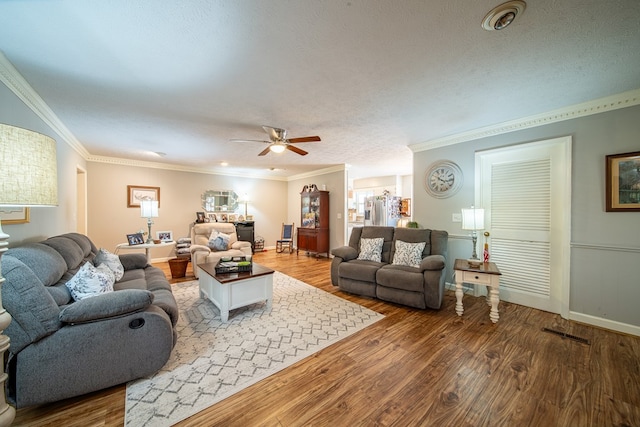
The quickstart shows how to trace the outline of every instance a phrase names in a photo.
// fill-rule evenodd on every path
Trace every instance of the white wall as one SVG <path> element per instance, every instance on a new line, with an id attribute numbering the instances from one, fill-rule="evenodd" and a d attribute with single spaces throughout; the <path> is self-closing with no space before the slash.
<path id="1" fill-rule="evenodd" d="M 414 153 L 414 197 L 413 204 L 414 218 L 422 227 L 447 230 L 450 234 L 447 280 L 451 282 L 451 268 L 455 258 L 467 258 L 471 245 L 459 223 L 452 223 L 451 214 L 460 212 L 461 208 L 474 203 L 474 164 L 476 151 L 570 135 L 573 139 L 572 168 L 571 258 L 570 301 L 571 318 L 612 329 L 635 333 L 640 332 L 640 311 L 637 306 L 640 296 L 636 267 L 640 258 L 640 212 L 605 212 L 605 155 L 640 150 L 640 105 L 500 135 L 484 138 L 455 145 Z M 456 162 L 464 172 L 464 185 L 456 195 L 447 199 L 434 199 L 425 192 L 422 180 L 427 168 L 433 161 L 447 159 Z"/>

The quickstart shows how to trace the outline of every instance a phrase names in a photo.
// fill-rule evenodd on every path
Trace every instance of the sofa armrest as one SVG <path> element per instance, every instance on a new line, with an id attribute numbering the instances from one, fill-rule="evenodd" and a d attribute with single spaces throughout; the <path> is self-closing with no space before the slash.
<path id="1" fill-rule="evenodd" d="M 138 269 L 144 269 L 148 264 L 148 259 L 144 253 L 130 253 L 124 254 L 119 255 L 120 261 L 123 266 L 125 271 L 133 270 Z"/>
<path id="2" fill-rule="evenodd" d="M 206 252 L 207 256 L 211 251 L 211 250 L 208 246 L 200 245 L 191 245 L 190 247 L 190 251 L 192 255 L 200 251 Z"/>
<path id="3" fill-rule="evenodd" d="M 422 259 L 420 266 L 420 270 L 424 271 L 427 270 L 436 271 L 441 270 L 445 268 L 445 260 L 444 256 L 440 255 L 429 255 Z"/>
<path id="4" fill-rule="evenodd" d="M 358 258 L 358 251 L 354 248 L 350 246 L 344 246 L 337 248 L 331 250 L 331 254 L 335 256 L 343 259 L 343 261 L 349 261 Z"/>
<path id="5" fill-rule="evenodd" d="M 62 309 L 59 314 L 59 320 L 64 323 L 74 324 L 92 322 L 120 316 L 140 311 L 145 309 L 150 306 L 154 299 L 154 294 L 146 290 L 136 289 L 126 289 L 102 294 L 75 302 Z"/>
<path id="6" fill-rule="evenodd" d="M 236 249 L 241 250 L 244 248 L 251 247 L 251 243 L 247 241 L 237 241 L 230 245 L 230 249 Z"/>

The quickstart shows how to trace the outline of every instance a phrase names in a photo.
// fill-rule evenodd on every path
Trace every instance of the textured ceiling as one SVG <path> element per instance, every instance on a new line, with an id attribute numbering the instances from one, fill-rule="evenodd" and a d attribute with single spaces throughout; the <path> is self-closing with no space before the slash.
<path id="1" fill-rule="evenodd" d="M 325 0 L 227 0 L 141 0 L 5 1 L 0 2 L 0 49 L 91 155 L 160 162 L 200 169 L 221 170 L 219 163 L 227 160 L 229 173 L 288 176 L 344 163 L 352 165 L 354 177 L 412 173 L 411 145 L 640 88 L 640 0 L 529 0 L 525 11 L 507 30 L 489 32 L 480 28 L 483 17 L 502 0 Z M 266 144 L 228 141 L 233 138 L 265 139 L 261 124 L 288 129 L 290 138 L 318 134 L 323 141 L 298 145 L 310 153 L 303 158 L 291 152 L 257 157 Z M 167 153 L 159 158 L 150 152 Z"/>

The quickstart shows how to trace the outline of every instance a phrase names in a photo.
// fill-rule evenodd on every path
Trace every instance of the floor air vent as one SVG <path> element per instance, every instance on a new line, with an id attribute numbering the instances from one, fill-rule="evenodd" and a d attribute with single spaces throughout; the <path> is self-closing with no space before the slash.
<path id="1" fill-rule="evenodd" d="M 562 337 L 571 339 L 579 342 L 585 344 L 590 345 L 590 341 L 587 339 L 573 335 L 560 331 L 548 328 L 542 328 L 542 331 L 558 335 Z"/>

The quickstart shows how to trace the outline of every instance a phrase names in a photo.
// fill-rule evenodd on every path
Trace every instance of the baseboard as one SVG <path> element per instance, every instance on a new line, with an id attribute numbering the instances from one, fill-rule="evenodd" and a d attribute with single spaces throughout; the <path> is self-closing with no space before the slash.
<path id="1" fill-rule="evenodd" d="M 569 311 L 569 319 L 578 322 L 618 332 L 636 336 L 640 336 L 640 327 L 611 320 L 582 313 Z"/>

